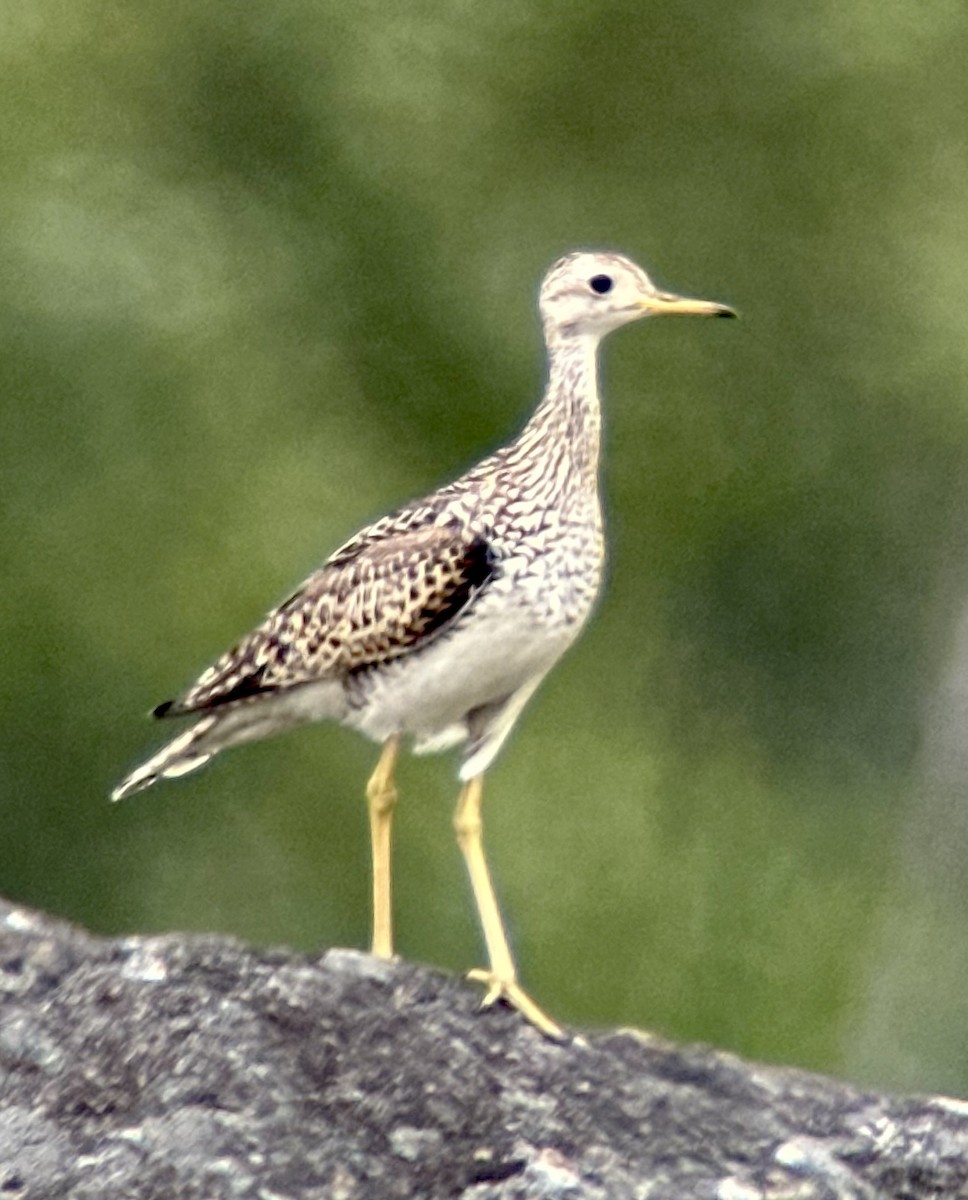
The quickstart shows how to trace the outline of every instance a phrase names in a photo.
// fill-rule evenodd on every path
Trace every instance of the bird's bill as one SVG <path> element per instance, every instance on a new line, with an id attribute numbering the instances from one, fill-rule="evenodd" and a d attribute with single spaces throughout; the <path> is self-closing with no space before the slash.
<path id="1" fill-rule="evenodd" d="M 655 295 L 639 300 L 637 306 L 643 315 L 697 315 L 735 318 L 738 314 L 732 308 L 716 302 L 684 297 L 669 293 L 656 293 Z"/>

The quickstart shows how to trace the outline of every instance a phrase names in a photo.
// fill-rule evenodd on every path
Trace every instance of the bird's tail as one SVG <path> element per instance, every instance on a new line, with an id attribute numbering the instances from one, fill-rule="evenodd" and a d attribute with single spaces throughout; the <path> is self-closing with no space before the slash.
<path id="1" fill-rule="evenodd" d="M 222 746 L 214 744 L 215 740 L 210 735 L 219 722 L 219 717 L 213 714 L 202 718 L 169 742 L 156 753 L 128 774 L 111 794 L 111 800 L 118 801 L 147 788 L 163 778 L 175 778 L 189 773 L 204 766 Z"/>
<path id="2" fill-rule="evenodd" d="M 218 753 L 229 747 L 273 736 L 303 724 L 326 719 L 342 719 L 345 713 L 345 696 L 341 682 L 335 679 L 310 686 L 292 687 L 283 693 L 237 702 L 206 713 L 129 774 L 114 790 L 111 798 L 116 801 L 145 789 L 164 778 L 176 778 L 199 769 Z M 166 716 L 172 711 L 166 706 L 160 706 L 156 713 Z"/>

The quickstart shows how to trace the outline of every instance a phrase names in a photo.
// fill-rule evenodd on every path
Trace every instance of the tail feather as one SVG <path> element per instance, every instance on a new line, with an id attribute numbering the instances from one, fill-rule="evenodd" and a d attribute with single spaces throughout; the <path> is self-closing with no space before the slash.
<path id="1" fill-rule="evenodd" d="M 291 688 L 283 693 L 237 702 L 207 713 L 170 741 L 122 780 L 112 793 L 112 800 L 117 801 L 147 788 L 163 778 L 176 778 L 199 769 L 218 753 L 228 747 L 269 737 L 306 723 L 322 720 L 343 720 L 346 708 L 345 694 L 339 680 L 328 680 L 318 684 Z M 157 715 L 168 715 L 168 705 L 162 705 Z"/>
<path id="2" fill-rule="evenodd" d="M 111 792 L 111 801 L 118 801 L 148 788 L 163 778 L 176 778 L 203 767 L 217 751 L 215 747 L 205 750 L 206 736 L 217 723 L 218 718 L 214 715 L 203 718 L 169 742 L 154 755 L 136 768 Z"/>

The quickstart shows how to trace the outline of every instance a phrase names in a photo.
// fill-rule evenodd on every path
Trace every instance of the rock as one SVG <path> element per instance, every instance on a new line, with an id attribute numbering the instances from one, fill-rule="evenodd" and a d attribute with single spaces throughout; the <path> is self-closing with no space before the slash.
<path id="1" fill-rule="evenodd" d="M 968 1105 L 949 1099 L 884 1096 L 795 1070 L 764 1067 L 703 1047 L 675 1047 L 643 1032 L 624 1030 L 553 1044 L 506 1009 L 479 1010 L 479 989 L 426 968 L 339 949 L 315 959 L 280 950 L 255 951 L 225 937 L 178 936 L 99 939 L 52 918 L 0 902 L 0 1197 L 52 1200 L 389 1200 L 395 1197 L 462 1197 L 466 1200 L 818 1200 L 968 1196 Z"/>

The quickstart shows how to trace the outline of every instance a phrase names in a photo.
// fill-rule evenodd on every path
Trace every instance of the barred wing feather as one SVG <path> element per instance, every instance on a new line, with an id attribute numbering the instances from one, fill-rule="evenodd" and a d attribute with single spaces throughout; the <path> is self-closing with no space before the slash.
<path id="1" fill-rule="evenodd" d="M 497 569 L 488 541 L 454 521 L 445 524 L 424 524 L 415 528 L 382 528 L 384 521 L 339 550 L 287 600 L 271 612 L 259 626 L 206 670 L 184 695 L 155 709 L 156 717 L 208 710 L 296 685 L 352 674 L 408 654 L 449 626 L 484 587 Z"/>

